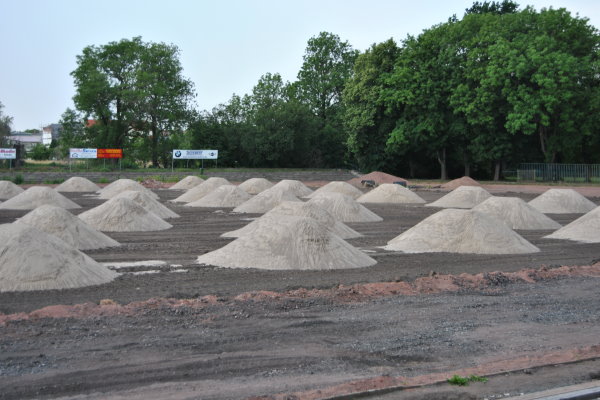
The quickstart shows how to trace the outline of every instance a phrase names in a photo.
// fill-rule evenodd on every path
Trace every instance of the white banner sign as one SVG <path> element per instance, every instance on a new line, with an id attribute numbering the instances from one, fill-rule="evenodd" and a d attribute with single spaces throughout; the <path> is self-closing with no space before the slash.
<path id="1" fill-rule="evenodd" d="M 81 159 L 93 159 L 97 158 L 97 149 L 93 148 L 70 148 L 70 158 Z"/>
<path id="2" fill-rule="evenodd" d="M 173 159 L 218 159 L 218 150 L 183 150 L 177 149 L 173 151 Z"/>
<path id="3" fill-rule="evenodd" d="M 16 149 L 4 148 L 0 148 L 0 159 L 16 159 Z"/>

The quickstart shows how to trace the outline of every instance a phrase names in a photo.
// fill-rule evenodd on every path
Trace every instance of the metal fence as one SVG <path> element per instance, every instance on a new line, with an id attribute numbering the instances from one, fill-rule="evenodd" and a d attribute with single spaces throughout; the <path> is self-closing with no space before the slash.
<path id="1" fill-rule="evenodd" d="M 554 182 L 561 181 L 565 182 L 600 183 L 600 164 L 563 164 L 541 163 L 521 163 L 517 172 L 517 181 L 531 181 L 546 182 L 550 181 Z"/>

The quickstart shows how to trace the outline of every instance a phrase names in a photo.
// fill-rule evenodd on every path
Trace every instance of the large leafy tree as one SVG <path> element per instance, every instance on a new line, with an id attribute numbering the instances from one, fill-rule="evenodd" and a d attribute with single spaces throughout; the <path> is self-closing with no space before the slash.
<path id="1" fill-rule="evenodd" d="M 85 125 L 83 117 L 76 111 L 68 107 L 63 114 L 59 122 L 62 128 L 60 136 L 58 140 L 58 150 L 61 156 L 67 156 L 71 147 L 80 147 L 86 145 L 87 142 L 84 131 Z"/>
<path id="2" fill-rule="evenodd" d="M 3 109 L 4 109 L 4 105 L 0 102 L 0 143 L 2 143 L 5 137 L 10 135 L 13 118 L 9 116 L 4 114 Z"/>

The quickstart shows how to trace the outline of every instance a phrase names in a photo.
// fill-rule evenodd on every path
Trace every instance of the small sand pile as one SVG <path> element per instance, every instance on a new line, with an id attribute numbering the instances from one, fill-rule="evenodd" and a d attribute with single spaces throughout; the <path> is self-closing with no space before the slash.
<path id="1" fill-rule="evenodd" d="M 96 192 L 102 189 L 94 183 L 87 179 L 82 177 L 71 177 L 61 184 L 55 188 L 56 191 L 61 192 Z"/>
<path id="2" fill-rule="evenodd" d="M 404 182 L 407 186 L 409 182 L 405 179 L 392 175 L 383 172 L 375 171 L 368 174 L 349 180 L 348 183 L 358 187 L 362 187 L 361 181 L 366 180 L 370 180 L 374 181 L 376 185 L 380 185 L 386 183 L 392 184 L 396 182 Z"/>
<path id="3" fill-rule="evenodd" d="M 184 194 L 171 201 L 176 202 L 184 202 L 186 203 L 193 202 L 200 199 L 220 186 L 225 185 L 231 185 L 231 183 L 226 179 L 218 177 L 211 177 L 202 183 L 188 190 Z"/>
<path id="4" fill-rule="evenodd" d="M 332 233 L 325 226 L 311 218 L 279 215 L 277 224 L 273 224 L 266 220 L 250 235 L 243 236 L 217 250 L 198 257 L 197 263 L 229 268 L 254 268 L 274 270 L 323 270 L 357 268 L 374 265 L 376 261 Z"/>
<path id="5" fill-rule="evenodd" d="M 428 207 L 453 208 L 457 208 L 468 209 L 472 208 L 492 196 L 491 194 L 481 187 L 471 186 L 461 186 L 432 203 L 425 205 Z"/>
<path id="6" fill-rule="evenodd" d="M 447 252 L 452 253 L 479 254 L 523 254 L 539 252 L 539 249 L 495 218 L 474 210 L 446 209 L 430 216 L 408 230 L 388 242 L 384 249 L 409 253 Z"/>
<path id="7" fill-rule="evenodd" d="M 190 207 L 209 207 L 213 208 L 220 207 L 235 207 L 239 206 L 250 199 L 252 196 L 243 190 L 234 185 L 223 185 L 218 187 L 200 199 L 184 205 Z"/>
<path id="8" fill-rule="evenodd" d="M 544 237 L 551 239 L 564 239 L 586 243 L 600 243 L 600 207 L 596 207 L 595 209 L 580 217 L 574 221 L 551 234 Z"/>
<path id="9" fill-rule="evenodd" d="M 312 218 L 325 226 L 333 233 L 343 239 L 349 239 L 363 236 L 362 235 L 341 222 L 336 220 L 330 213 L 314 204 L 309 203 L 285 201 L 280 204 L 266 213 L 260 218 L 252 222 L 244 227 L 234 231 L 222 234 L 221 237 L 236 238 L 247 234 L 251 234 L 263 224 L 258 221 L 269 219 L 272 223 L 277 224 L 279 216 L 296 216 Z"/>
<path id="10" fill-rule="evenodd" d="M 415 193 L 401 185 L 395 184 L 388 184 L 384 183 L 358 198 L 356 202 L 363 203 L 382 203 L 405 204 L 423 204 L 426 202 L 422 198 Z"/>
<path id="11" fill-rule="evenodd" d="M 125 198 L 129 199 L 133 201 L 144 208 L 148 211 L 154 214 L 163 219 L 174 218 L 179 218 L 180 216 L 161 203 L 145 192 L 127 190 L 116 195 L 112 198 Z"/>
<path id="12" fill-rule="evenodd" d="M 273 183 L 264 178 L 251 178 L 241 183 L 238 187 L 248 193 L 248 194 L 255 195 L 261 192 L 274 186 Z"/>
<path id="13" fill-rule="evenodd" d="M 32 210 L 42 205 L 52 205 L 64 208 L 65 209 L 72 209 L 81 208 L 79 205 L 49 187 L 33 186 L 14 197 L 0 204 L 0 209 Z"/>
<path id="14" fill-rule="evenodd" d="M 363 195 L 363 192 L 358 189 L 354 186 L 346 182 L 332 181 L 320 188 L 315 191 L 311 194 L 305 197 L 309 198 L 313 198 L 323 193 L 341 193 L 349 196 L 356 200 L 358 198 Z"/>
<path id="15" fill-rule="evenodd" d="M 118 274 L 99 264 L 88 256 L 58 238 L 24 224 L 0 224 L 0 292 L 60 289 L 75 288 L 101 284 L 109 282 L 116 278 Z"/>
<path id="16" fill-rule="evenodd" d="M 313 191 L 306 186 L 301 182 L 297 180 L 282 180 L 272 187 L 277 188 L 287 191 L 291 192 L 295 196 L 299 198 L 306 197 L 310 195 Z"/>
<path id="17" fill-rule="evenodd" d="M 23 223 L 57 237 L 61 239 L 69 245 L 81 250 L 88 250 L 120 246 L 119 243 L 106 235 L 89 226 L 80 219 L 63 208 L 49 205 L 43 205 L 30 212 L 16 221 L 19 223 Z"/>
<path id="18" fill-rule="evenodd" d="M 528 230 L 555 230 L 562 226 L 556 222 L 537 210 L 521 199 L 516 197 L 496 197 L 492 196 L 472 209 L 492 216 L 506 223 L 511 229 Z"/>
<path id="19" fill-rule="evenodd" d="M 9 199 L 23 192 L 24 191 L 23 189 L 12 182 L 8 181 L 0 181 L 0 199 L 2 200 Z"/>
<path id="20" fill-rule="evenodd" d="M 596 204 L 592 202 L 574 190 L 570 189 L 551 189 L 530 201 L 529 204 L 539 211 L 546 214 L 551 213 L 555 214 L 576 213 L 586 213 L 596 208 Z"/>
<path id="21" fill-rule="evenodd" d="M 130 199 L 122 198 L 114 198 L 102 204 L 79 215 L 79 218 L 96 229 L 107 232 L 157 231 L 169 229 L 173 226 L 166 222 L 156 215 L 150 212 Z"/>
<path id="22" fill-rule="evenodd" d="M 463 177 L 453 180 L 441 185 L 441 188 L 453 190 L 461 186 L 476 186 L 481 187 L 481 184 L 471 178 L 467 176 L 463 176 Z"/>
<path id="23" fill-rule="evenodd" d="M 100 199 L 110 199 L 114 197 L 120 193 L 128 190 L 144 192 L 156 199 L 160 199 L 157 194 L 146 188 L 139 183 L 130 179 L 120 179 L 108 185 L 102 189 L 98 191 Z"/>
<path id="24" fill-rule="evenodd" d="M 255 213 L 259 214 L 268 212 L 273 208 L 285 201 L 300 202 L 302 201 L 290 191 L 276 185 L 271 188 L 266 190 L 265 190 L 237 207 L 232 211 L 239 213 Z"/>
<path id="25" fill-rule="evenodd" d="M 326 210 L 336 219 L 343 222 L 378 222 L 383 220 L 382 218 L 357 202 L 352 198 L 346 195 L 339 193 L 322 193 L 322 194 L 310 200 L 308 203 L 314 204 Z"/>
<path id="26" fill-rule="evenodd" d="M 170 189 L 177 190 L 187 190 L 192 188 L 204 182 L 204 179 L 201 178 L 197 176 L 187 176 L 172 186 L 171 185 Z"/>

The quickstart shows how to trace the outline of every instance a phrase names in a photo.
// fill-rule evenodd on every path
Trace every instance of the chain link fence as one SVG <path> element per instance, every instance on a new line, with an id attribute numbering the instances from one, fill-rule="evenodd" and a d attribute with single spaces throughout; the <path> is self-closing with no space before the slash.
<path id="1" fill-rule="evenodd" d="M 517 181 L 522 182 L 561 182 L 584 183 L 600 183 L 600 164 L 565 164 L 543 163 L 521 163 L 517 171 Z"/>

